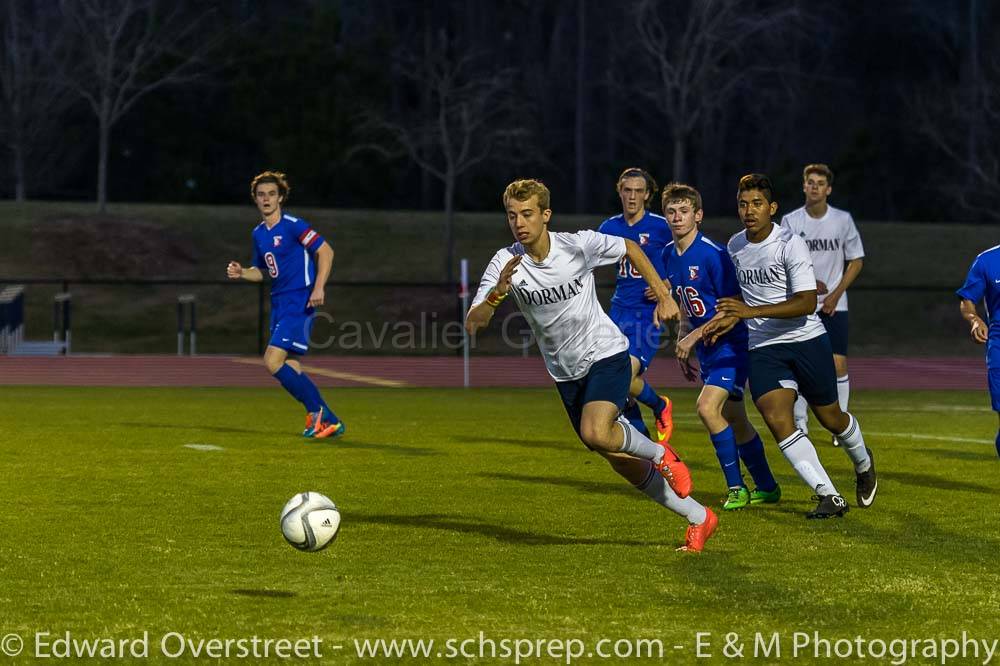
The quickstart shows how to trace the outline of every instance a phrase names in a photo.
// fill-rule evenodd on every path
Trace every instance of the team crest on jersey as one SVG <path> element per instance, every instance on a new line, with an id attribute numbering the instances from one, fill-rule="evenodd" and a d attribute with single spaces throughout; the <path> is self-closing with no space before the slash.
<path id="1" fill-rule="evenodd" d="M 649 239 L 650 235 L 649 233 L 640 233 L 639 236 L 639 244 L 642 245 L 646 245 L 649 243 Z"/>
<path id="2" fill-rule="evenodd" d="M 689 279 L 694 280 L 698 279 L 699 275 L 699 266 L 689 266 Z"/>
<path id="3" fill-rule="evenodd" d="M 273 243 L 274 247 L 279 247 L 281 244 L 282 236 L 278 235 L 280 236 L 274 236 L 273 239 Z"/>

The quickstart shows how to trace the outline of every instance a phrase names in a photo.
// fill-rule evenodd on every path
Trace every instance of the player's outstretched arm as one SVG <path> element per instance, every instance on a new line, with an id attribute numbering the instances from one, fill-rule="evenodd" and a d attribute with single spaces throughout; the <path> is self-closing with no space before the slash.
<path id="1" fill-rule="evenodd" d="M 631 265 L 636 269 L 646 282 L 657 300 L 657 305 L 654 315 L 653 323 L 657 326 L 662 322 L 679 319 L 680 313 L 679 307 L 672 297 L 667 283 L 661 278 L 641 247 L 633 241 L 625 238 L 626 254 Z"/>
<path id="2" fill-rule="evenodd" d="M 809 290 L 795 293 L 787 300 L 780 303 L 755 306 L 750 306 L 739 299 L 730 297 L 720 298 L 716 305 L 717 312 L 742 319 L 759 318 L 794 318 L 808 315 L 816 311 L 816 290 Z"/>
<path id="3" fill-rule="evenodd" d="M 502 269 L 497 283 L 490 291 L 484 300 L 470 309 L 465 322 L 465 328 L 469 335 L 475 335 L 477 331 L 489 324 L 496 310 L 509 293 L 513 276 L 524 255 L 517 255 L 508 261 Z"/>
<path id="4" fill-rule="evenodd" d="M 968 299 L 963 298 L 960 302 L 960 309 L 962 316 L 970 325 L 970 335 L 973 341 L 979 344 L 985 344 L 988 339 L 988 331 L 985 322 L 979 317 L 975 303 Z"/>
<path id="5" fill-rule="evenodd" d="M 230 279 L 242 279 L 253 282 L 262 282 L 263 276 L 259 269 L 253 266 L 245 268 L 238 262 L 234 261 L 230 261 L 227 267 L 227 277 Z"/>

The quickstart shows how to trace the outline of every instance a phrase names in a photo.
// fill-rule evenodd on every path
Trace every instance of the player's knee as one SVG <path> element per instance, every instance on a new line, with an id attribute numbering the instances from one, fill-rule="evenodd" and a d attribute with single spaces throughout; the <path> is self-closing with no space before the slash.
<path id="1" fill-rule="evenodd" d="M 269 374 L 273 375 L 279 371 L 284 364 L 284 359 L 279 358 L 266 355 L 264 358 L 264 364 Z"/>
<path id="2" fill-rule="evenodd" d="M 581 422 L 580 431 L 580 436 L 582 441 L 591 448 L 606 451 L 615 450 L 615 447 L 611 446 L 610 439 L 610 429 L 604 424 L 600 424 L 590 420 L 585 420 Z"/>
<path id="3" fill-rule="evenodd" d="M 722 413 L 721 406 L 713 401 L 702 398 L 699 398 L 696 406 L 698 415 L 705 425 L 716 423 L 722 419 Z"/>

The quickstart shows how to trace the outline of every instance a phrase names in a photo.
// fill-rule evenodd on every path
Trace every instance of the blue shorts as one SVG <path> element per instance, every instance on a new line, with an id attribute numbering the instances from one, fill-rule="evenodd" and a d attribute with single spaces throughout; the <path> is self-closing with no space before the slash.
<path id="1" fill-rule="evenodd" d="M 990 368 L 988 371 L 988 383 L 991 400 L 991 406 L 994 411 L 1000 412 L 1000 368 Z"/>
<path id="2" fill-rule="evenodd" d="M 575 431 L 579 434 L 584 406 L 589 402 L 604 401 L 613 403 L 622 411 L 628 400 L 628 392 L 632 377 L 628 352 L 621 352 L 610 357 L 596 361 L 585 376 L 577 380 L 556 382 L 556 386 Z"/>
<path id="3" fill-rule="evenodd" d="M 613 305 L 609 312 L 610 318 L 628 339 L 629 347 L 628 353 L 639 360 L 640 364 L 639 374 L 644 373 L 648 368 L 660 345 L 660 329 L 654 326 L 652 322 L 653 309 L 628 309 Z"/>
<path id="4" fill-rule="evenodd" d="M 744 396 L 744 389 L 749 373 L 749 367 L 748 358 L 741 363 L 735 358 L 728 363 L 723 363 L 716 366 L 701 364 L 701 378 L 704 384 L 715 386 L 725 389 L 729 394 L 729 400 L 742 401 Z"/>
<path id="5" fill-rule="evenodd" d="M 280 348 L 294 354 L 303 355 L 308 352 L 310 336 L 312 330 L 314 309 L 308 306 L 310 291 L 306 289 L 282 293 L 271 298 L 270 339 L 268 345 Z"/>
<path id="6" fill-rule="evenodd" d="M 787 388 L 795 390 L 803 396 L 810 405 L 825 406 L 838 401 L 837 380 L 829 339 L 825 333 L 817 337 L 799 342 L 773 344 L 750 350 L 750 390 L 754 401 L 773 390 Z"/>
<path id="7" fill-rule="evenodd" d="M 834 315 L 827 315 L 820 312 L 819 317 L 823 324 L 829 337 L 833 354 L 847 356 L 849 320 L 847 311 L 835 311 Z"/>

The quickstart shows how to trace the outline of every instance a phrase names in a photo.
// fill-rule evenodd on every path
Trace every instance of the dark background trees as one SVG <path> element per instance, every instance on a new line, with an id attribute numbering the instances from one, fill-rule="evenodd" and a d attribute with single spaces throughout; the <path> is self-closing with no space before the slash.
<path id="1" fill-rule="evenodd" d="M 702 189 L 709 214 L 729 214 L 736 177 L 751 170 L 770 172 L 789 206 L 798 202 L 801 165 L 815 161 L 829 162 L 837 174 L 834 200 L 864 219 L 997 221 L 1000 199 L 997 122 L 1000 67 L 999 13 L 984 0 L 809 3 L 799 0 L 624 0 L 612 3 L 595 0 L 234 0 L 214 3 L 209 21 L 203 3 L 168 3 L 149 18 L 122 23 L 122 43 L 155 42 L 161 53 L 144 61 L 144 83 L 172 79 L 134 96 L 106 130 L 106 193 L 109 201 L 241 202 L 250 176 L 266 167 L 284 170 L 292 177 L 295 204 L 368 208 L 495 210 L 501 188 L 514 176 L 537 176 L 549 183 L 559 212 L 607 213 L 616 210 L 614 179 L 625 166 L 645 166 L 664 183 L 679 174 Z M 6 0 L 0 30 L 4 40 L 2 138 L 0 193 L 6 197 L 93 198 L 101 183 L 99 105 L 65 93 L 95 84 L 95 76 L 66 65 L 84 62 L 95 35 L 73 29 L 70 7 L 87 7 L 114 15 L 149 2 L 109 0 L 40 5 L 26 0 Z M 449 127 L 486 123 L 468 150 L 476 157 L 450 176 L 433 162 L 442 131 L 426 121 L 440 109 L 439 94 L 421 75 L 421 54 L 458 64 L 473 57 L 463 74 L 464 91 L 482 91 L 482 98 L 461 106 Z M 364 151 L 372 119 L 403 129 L 414 150 Z M 62 35 L 66 40 L 46 49 L 38 35 Z M 493 131 L 518 140 L 490 141 Z M 184 36 L 158 42 L 172 29 Z M 59 90 L 57 71 L 67 76 Z"/>

